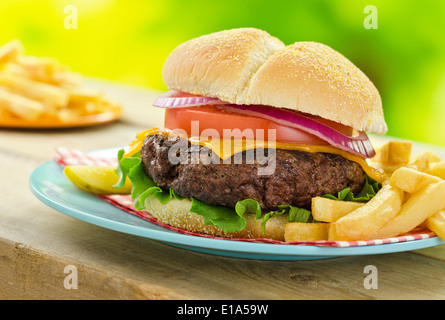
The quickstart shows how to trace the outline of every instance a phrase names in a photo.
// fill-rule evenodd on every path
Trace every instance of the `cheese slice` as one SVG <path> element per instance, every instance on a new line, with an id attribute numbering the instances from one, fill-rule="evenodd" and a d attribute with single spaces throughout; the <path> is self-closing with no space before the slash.
<path id="1" fill-rule="evenodd" d="M 331 146 L 325 145 L 310 145 L 287 143 L 251 140 L 239 139 L 223 140 L 225 139 L 205 139 L 198 137 L 187 138 L 191 144 L 198 144 L 206 147 L 210 149 L 222 159 L 225 160 L 240 152 L 257 148 L 268 148 L 279 149 L 296 150 L 314 153 L 319 152 L 337 154 L 351 161 L 358 163 L 367 174 L 373 179 L 379 182 L 383 182 L 387 176 L 383 170 L 376 168 L 370 166 L 365 159 L 359 156 Z M 125 158 L 133 155 L 141 150 L 145 138 L 150 135 L 162 135 L 170 137 L 177 137 L 179 134 L 168 129 L 163 129 L 155 127 L 138 133 L 136 138 L 130 144 L 129 148 L 124 155 Z"/>

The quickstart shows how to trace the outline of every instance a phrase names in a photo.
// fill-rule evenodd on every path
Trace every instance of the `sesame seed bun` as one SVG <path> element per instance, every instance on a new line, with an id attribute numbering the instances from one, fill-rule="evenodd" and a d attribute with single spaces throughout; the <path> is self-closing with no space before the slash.
<path id="1" fill-rule="evenodd" d="M 365 74 L 350 61 L 338 52 L 323 44 L 312 42 L 299 42 L 286 46 L 279 40 L 264 31 L 253 28 L 240 28 L 213 33 L 190 40 L 178 46 L 169 56 L 164 65 L 163 74 L 164 81 L 169 88 L 200 95 L 214 97 L 235 104 L 259 104 L 294 110 L 315 115 L 352 127 L 357 130 L 383 134 L 387 132 L 387 126 L 384 119 L 381 99 L 378 90 Z"/>

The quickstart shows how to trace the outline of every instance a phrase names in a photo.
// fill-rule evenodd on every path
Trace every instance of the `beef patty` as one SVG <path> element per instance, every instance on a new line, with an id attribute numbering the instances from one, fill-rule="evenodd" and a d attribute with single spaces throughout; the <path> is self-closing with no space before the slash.
<path id="1" fill-rule="evenodd" d="M 183 139 L 169 140 L 161 135 L 151 135 L 146 138 L 141 150 L 141 157 L 145 173 L 161 188 L 167 190 L 171 188 L 179 195 L 188 198 L 192 197 L 209 204 L 230 207 L 234 208 L 237 201 L 250 198 L 258 201 L 264 211 L 276 210 L 278 205 L 290 205 L 303 208 L 310 208 L 312 198 L 325 194 L 335 194 L 346 188 L 351 188 L 352 193 L 357 193 L 362 189 L 364 182 L 364 173 L 360 165 L 339 155 L 327 153 L 312 153 L 294 150 L 276 149 L 274 161 L 275 169 L 271 174 L 259 174 L 258 169 L 266 165 L 260 165 L 255 159 L 252 164 L 244 162 L 237 164 L 235 160 L 226 165 L 208 148 L 197 145 L 191 145 L 189 141 Z M 180 163 L 169 160 L 169 150 L 173 155 L 178 156 L 177 143 L 189 148 L 189 152 L 180 154 Z M 193 164 L 192 157 L 198 154 L 207 154 L 212 161 L 204 161 L 200 158 L 198 164 Z"/>

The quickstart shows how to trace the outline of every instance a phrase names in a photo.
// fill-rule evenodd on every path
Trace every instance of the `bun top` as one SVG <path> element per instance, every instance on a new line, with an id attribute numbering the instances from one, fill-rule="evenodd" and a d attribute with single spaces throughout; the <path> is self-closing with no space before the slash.
<path id="1" fill-rule="evenodd" d="M 279 40 L 264 31 L 253 28 L 242 28 L 222 31 L 202 36 L 183 43 L 173 50 L 164 64 L 163 73 L 164 82 L 170 88 L 198 95 L 213 97 L 235 104 L 259 104 L 294 110 L 318 116 L 352 127 L 357 130 L 383 134 L 387 132 L 387 126 L 384 119 L 381 99 L 378 90 L 365 74 L 350 61 L 338 52 L 323 44 L 312 42 L 299 42 L 286 46 Z"/>

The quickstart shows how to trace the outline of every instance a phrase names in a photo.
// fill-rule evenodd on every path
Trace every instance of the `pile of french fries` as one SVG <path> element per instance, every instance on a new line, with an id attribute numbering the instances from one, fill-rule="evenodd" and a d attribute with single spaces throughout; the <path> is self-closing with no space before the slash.
<path id="1" fill-rule="evenodd" d="M 382 189 L 367 203 L 335 200 L 321 197 L 312 198 L 312 214 L 317 223 L 287 223 L 285 227 L 285 241 L 318 240 L 353 241 L 379 239 L 393 237 L 409 233 L 417 228 L 428 229 L 436 233 L 440 238 L 445 239 L 445 161 L 432 152 L 426 151 L 415 155 L 411 155 L 412 145 L 410 141 L 390 141 L 380 148 L 370 164 L 385 171 L 388 177 L 382 184 Z"/>
<path id="2" fill-rule="evenodd" d="M 122 109 L 120 105 L 105 98 L 102 92 L 85 88 L 81 74 L 72 72 L 68 66 L 62 64 L 55 58 L 28 56 L 24 54 L 24 48 L 21 42 L 16 39 L 0 47 L 0 119 L 20 119 L 26 122 L 50 121 L 69 122 L 75 122 L 86 116 L 114 112 L 118 115 Z"/>

